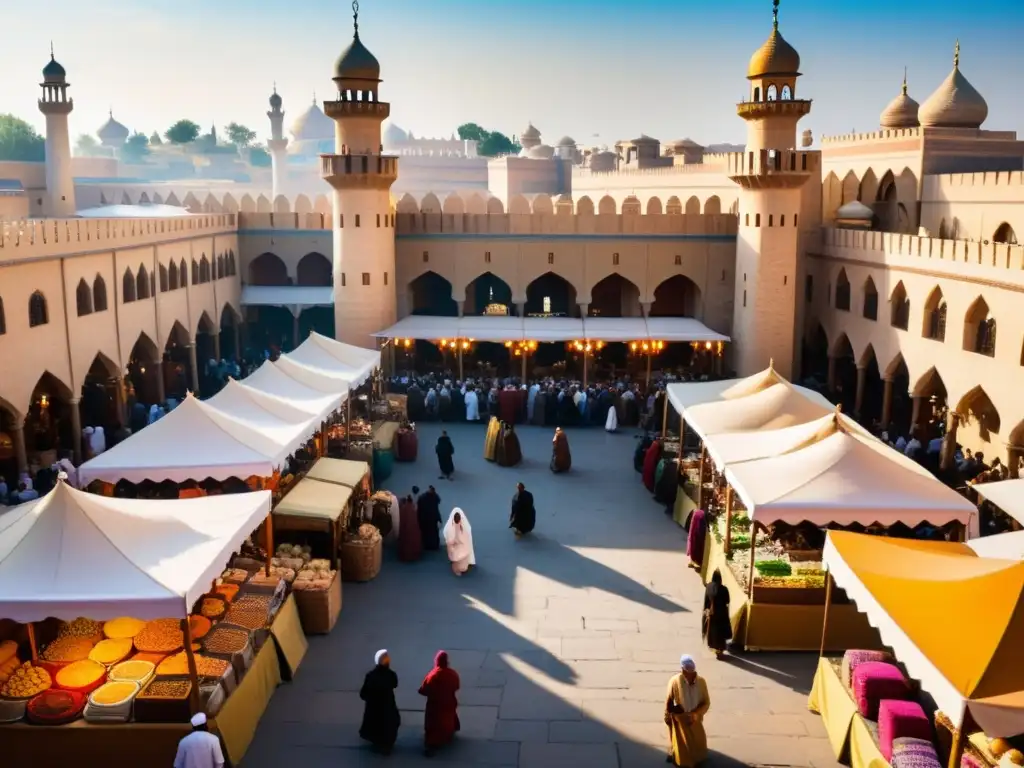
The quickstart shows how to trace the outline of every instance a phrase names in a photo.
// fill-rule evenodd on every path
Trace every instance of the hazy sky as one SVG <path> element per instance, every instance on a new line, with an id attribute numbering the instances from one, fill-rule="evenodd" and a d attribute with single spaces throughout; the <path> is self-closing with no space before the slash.
<path id="1" fill-rule="evenodd" d="M 747 92 L 744 76 L 749 57 L 771 31 L 771 0 L 627 0 L 362 0 L 360 35 L 382 64 L 382 99 L 391 102 L 394 122 L 420 136 L 450 135 L 461 122 L 474 121 L 489 129 L 517 134 L 532 119 L 549 143 L 568 133 L 580 143 L 612 142 L 644 133 L 666 140 L 687 136 L 704 143 L 743 140 L 744 128 L 734 106 Z M 239 121 L 267 137 L 267 99 L 275 80 L 284 101 L 287 125 L 317 97 L 330 97 L 333 61 L 351 39 L 350 3 L 322 0 L 5 0 L 2 20 L 6 35 L 0 50 L 0 112 L 12 112 L 43 127 L 36 103 L 41 68 L 47 63 L 51 34 L 58 60 L 66 67 L 76 105 L 71 117 L 72 136 L 96 130 L 112 105 L 116 118 L 134 130 L 163 132 L 174 120 L 187 116 L 205 127 Z M 961 70 L 989 101 L 988 129 L 1024 130 L 1024 107 L 1019 84 L 1024 72 L 1024 47 L 1014 41 L 1024 27 L 1024 3 L 1019 0 L 857 0 L 781 0 L 780 29 L 803 57 L 799 95 L 814 99 L 813 113 L 800 124 L 817 135 L 877 129 L 878 113 L 898 92 L 904 66 L 909 68 L 910 94 L 922 103 L 951 70 L 954 40 L 961 40 Z"/>

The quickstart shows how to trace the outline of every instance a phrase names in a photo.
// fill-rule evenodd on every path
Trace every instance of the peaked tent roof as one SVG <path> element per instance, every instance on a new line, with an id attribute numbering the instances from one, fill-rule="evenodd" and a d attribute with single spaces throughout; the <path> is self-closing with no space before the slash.
<path id="1" fill-rule="evenodd" d="M 747 432 L 766 429 L 771 430 L 809 422 L 827 415 L 834 410 L 834 406 L 822 396 L 809 391 L 802 392 L 788 382 L 781 381 L 748 395 L 745 389 L 737 390 L 744 393 L 725 400 L 691 406 L 685 413 L 686 423 L 705 441 L 712 434 L 730 432 Z M 734 385 L 726 394 L 737 389 Z"/>
<path id="2" fill-rule="evenodd" d="M 996 482 L 976 484 L 972 487 L 979 495 L 999 508 L 1024 525 L 1024 478 L 1016 478 Z"/>
<path id="3" fill-rule="evenodd" d="M 355 382 L 357 386 L 363 384 L 371 375 L 374 369 L 381 365 L 381 355 L 379 350 L 370 350 L 343 343 L 311 331 L 306 341 L 317 345 L 323 349 L 340 362 L 354 370 L 356 374 Z"/>
<path id="4" fill-rule="evenodd" d="M 845 525 L 880 523 L 886 526 L 899 521 L 911 527 L 925 521 L 939 526 L 955 520 L 968 524 L 977 511 L 973 504 L 925 472 L 914 471 L 903 463 L 894 461 L 889 450 L 881 442 L 846 429 L 834 416 L 829 427 L 783 455 L 726 466 L 725 476 L 745 504 L 751 518 L 767 524 L 779 521 L 794 524 L 807 521 L 822 525 L 832 522 Z"/>
<path id="5" fill-rule="evenodd" d="M 319 417 L 308 414 L 284 401 L 253 389 L 230 379 L 224 388 L 216 395 L 208 400 L 206 404 L 268 436 L 291 454 L 308 441 L 321 426 Z"/>
<path id="6" fill-rule="evenodd" d="M 348 392 L 352 386 L 352 378 L 337 371 L 299 361 L 289 354 L 280 356 L 274 363 L 282 372 L 305 386 L 323 393 L 334 394 L 343 394 L 347 397 Z"/>
<path id="7" fill-rule="evenodd" d="M 668 397 L 673 406 L 679 413 L 684 414 L 690 408 L 694 406 L 724 400 L 731 400 L 757 393 L 775 384 L 790 383 L 769 364 L 769 368 L 744 378 L 704 382 L 692 382 L 674 383 L 667 386 Z M 813 390 L 797 385 L 791 385 L 799 392 L 812 399 L 827 402 L 821 395 Z"/>
<path id="8" fill-rule="evenodd" d="M 959 726 L 967 709 L 988 737 L 1009 737 L 1024 733 L 1024 665 L 1020 661 L 1020 650 L 1024 645 L 1024 562 L 978 557 L 964 544 L 916 541 L 833 531 L 828 534 L 823 559 L 838 587 L 842 588 L 880 633 L 883 644 L 890 646 L 909 672 L 931 694 L 939 708 Z M 971 606 L 971 621 L 951 621 L 951 606 Z"/>
<path id="9" fill-rule="evenodd" d="M 137 483 L 145 480 L 182 482 L 189 479 L 200 480 L 210 477 L 221 480 L 233 477 L 268 476 L 285 461 L 291 451 L 267 434 L 198 400 L 189 393 L 181 404 L 148 427 L 83 464 L 78 471 L 79 481 L 83 486 L 97 479 L 113 483 L 123 480 Z"/>
<path id="10" fill-rule="evenodd" d="M 320 390 L 309 387 L 286 373 L 272 361 L 266 361 L 240 383 L 244 386 L 287 401 L 291 405 L 323 418 L 338 409 L 347 397 L 347 392 L 336 394 L 327 394 Z"/>
<path id="11" fill-rule="evenodd" d="M 0 519 L 0 616 L 24 623 L 53 617 L 70 620 L 83 615 L 100 621 L 128 615 L 144 619 L 187 616 L 194 603 L 221 572 L 227 560 L 270 511 L 271 493 L 260 492 L 170 501 L 115 499 L 77 491 L 60 481 L 52 492 L 39 499 L 8 510 Z"/>

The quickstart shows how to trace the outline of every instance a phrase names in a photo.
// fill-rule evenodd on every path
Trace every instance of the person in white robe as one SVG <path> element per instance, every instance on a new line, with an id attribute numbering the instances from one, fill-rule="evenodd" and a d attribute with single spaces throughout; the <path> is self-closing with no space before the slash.
<path id="1" fill-rule="evenodd" d="M 173 764 L 173 768 L 223 768 L 225 761 L 219 737 L 209 732 L 206 713 L 198 713 L 192 717 L 191 722 L 193 728 L 192 732 L 180 740 Z"/>
<path id="2" fill-rule="evenodd" d="M 93 432 L 90 436 L 89 443 L 93 456 L 97 456 L 106 450 L 106 441 L 104 429 L 102 426 L 93 427 Z"/>
<path id="3" fill-rule="evenodd" d="M 530 386 L 528 391 L 527 406 L 528 415 L 527 416 L 527 422 L 532 423 L 534 414 L 535 402 L 536 397 L 540 389 L 539 383 L 535 383 Z"/>
<path id="4" fill-rule="evenodd" d="M 605 426 L 606 431 L 610 433 L 616 432 L 618 427 L 618 420 L 616 408 L 613 404 L 608 410 Z"/>
<path id="5" fill-rule="evenodd" d="M 466 421 L 478 421 L 480 418 L 478 397 L 474 389 L 468 389 L 464 387 L 463 391 L 466 413 Z"/>
<path id="6" fill-rule="evenodd" d="M 147 425 L 152 425 L 156 421 L 160 419 L 163 414 L 161 409 L 158 404 L 153 404 L 150 408 L 147 421 Z"/>
<path id="7" fill-rule="evenodd" d="M 472 566 L 476 565 L 475 553 L 473 545 L 472 530 L 468 519 L 460 508 L 456 507 L 452 511 L 443 529 L 443 536 L 453 573 L 457 576 L 461 576 Z"/>
<path id="8" fill-rule="evenodd" d="M 81 443 L 87 459 L 92 459 L 95 455 L 92 446 L 94 427 L 88 426 L 82 430 L 82 438 Z"/>
<path id="9" fill-rule="evenodd" d="M 391 496 L 391 501 L 389 510 L 389 514 L 392 521 L 392 528 L 388 538 L 398 541 L 400 518 L 400 505 L 398 497 L 392 493 Z"/>

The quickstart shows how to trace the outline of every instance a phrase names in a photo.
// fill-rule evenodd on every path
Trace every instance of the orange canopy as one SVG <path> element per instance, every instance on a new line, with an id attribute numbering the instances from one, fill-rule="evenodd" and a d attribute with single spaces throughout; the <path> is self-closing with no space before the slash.
<path id="1" fill-rule="evenodd" d="M 826 546 L 825 562 L 836 580 L 879 630 L 885 643 L 892 647 L 913 677 L 918 678 L 948 715 L 959 721 L 966 705 L 989 736 L 1009 736 L 1024 732 L 1024 711 L 1020 711 L 1014 734 L 1007 732 L 1006 712 L 1024 702 L 1024 562 L 977 557 L 965 544 L 906 540 L 832 531 Z M 1001 711 L 998 724 L 988 717 L 993 734 L 983 721 L 985 709 Z M 953 706 L 953 694 L 960 698 L 959 706 Z"/>

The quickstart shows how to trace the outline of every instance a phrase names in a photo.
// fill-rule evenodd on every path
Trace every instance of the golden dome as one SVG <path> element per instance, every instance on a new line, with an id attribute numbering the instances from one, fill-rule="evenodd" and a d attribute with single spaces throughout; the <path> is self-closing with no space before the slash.
<path id="1" fill-rule="evenodd" d="M 956 43 L 953 70 L 931 96 L 921 105 L 919 116 L 921 125 L 927 127 L 962 128 L 980 129 L 988 114 L 987 102 L 959 70 L 959 42 Z"/>
<path id="2" fill-rule="evenodd" d="M 782 36 L 778 29 L 778 0 L 774 0 L 773 15 L 773 29 L 768 39 L 751 57 L 748 67 L 747 79 L 753 79 L 769 75 L 788 75 L 795 76 L 799 75 L 800 59 L 799 53 Z"/>
<path id="3" fill-rule="evenodd" d="M 908 88 L 905 74 L 900 94 L 894 99 L 889 104 L 883 111 L 880 118 L 880 126 L 884 128 L 898 129 L 919 127 L 919 104 L 908 95 Z"/>

